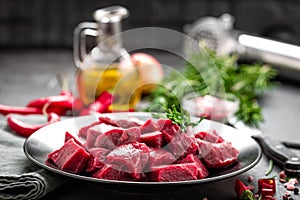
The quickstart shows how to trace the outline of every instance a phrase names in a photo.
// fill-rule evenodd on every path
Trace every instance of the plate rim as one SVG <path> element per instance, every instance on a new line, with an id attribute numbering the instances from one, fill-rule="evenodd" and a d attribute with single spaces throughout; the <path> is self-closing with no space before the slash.
<path id="1" fill-rule="evenodd" d="M 262 157 L 262 150 L 260 146 L 251 136 L 245 135 L 245 137 L 249 137 L 249 139 L 255 142 L 258 151 L 256 159 L 250 164 L 246 166 L 241 169 L 225 174 L 207 178 L 194 180 L 179 181 L 173 182 L 154 182 L 130 181 L 114 180 L 95 178 L 87 176 L 71 173 L 72 172 L 63 171 L 47 165 L 34 158 L 28 151 L 28 145 L 31 140 L 35 135 L 40 133 L 44 127 L 34 133 L 26 139 L 23 145 L 23 150 L 27 158 L 35 164 L 42 168 L 58 174 L 64 176 L 80 180 L 95 182 L 95 183 L 116 184 L 134 185 L 136 186 L 141 185 L 145 186 L 174 185 L 182 185 L 201 184 L 214 182 L 234 177 L 245 172 L 249 170 L 258 164 Z M 63 121 L 69 120 L 69 121 L 81 119 L 94 117 L 94 115 L 87 115 L 89 116 L 70 117 L 72 118 L 65 119 L 55 123 L 45 126 L 46 127 L 50 126 L 54 126 Z M 135 115 L 143 115 L 143 114 L 151 116 L 151 113 L 145 112 L 130 112 L 128 114 L 132 115 L 132 113 Z M 225 126 L 229 126 L 228 125 L 213 121 L 204 119 L 207 121 L 211 121 L 213 123 L 217 123 Z M 103 115 L 109 115 L 113 113 L 106 113 Z M 236 129 L 239 133 L 240 131 L 235 128 L 231 127 L 231 128 Z M 120 114 L 126 114 L 124 111 Z"/>

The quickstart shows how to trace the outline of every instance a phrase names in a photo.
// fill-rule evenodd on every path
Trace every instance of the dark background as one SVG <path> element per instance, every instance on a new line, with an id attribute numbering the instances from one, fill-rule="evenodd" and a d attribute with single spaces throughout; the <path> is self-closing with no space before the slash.
<path id="1" fill-rule="evenodd" d="M 26 47 L 40 47 L 71 48 L 74 27 L 79 23 L 85 21 L 92 21 L 92 13 L 95 9 L 115 4 L 123 5 L 128 8 L 130 12 L 130 17 L 124 21 L 124 30 L 139 27 L 150 26 L 165 27 L 179 31 L 183 31 L 183 26 L 188 23 L 192 23 L 199 18 L 207 15 L 214 16 L 218 16 L 225 12 L 233 14 L 236 17 L 235 28 L 240 30 L 258 34 L 300 45 L 300 28 L 299 24 L 300 12 L 300 0 L 195 0 L 146 0 L 132 0 L 128 1 L 112 0 L 4 0 L 0 0 L 0 49 Z"/>

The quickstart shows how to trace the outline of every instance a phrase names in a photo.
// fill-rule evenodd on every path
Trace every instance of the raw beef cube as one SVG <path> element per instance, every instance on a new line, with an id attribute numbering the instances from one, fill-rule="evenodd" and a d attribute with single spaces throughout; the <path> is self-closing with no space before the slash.
<path id="1" fill-rule="evenodd" d="M 130 181 L 134 181 L 137 179 L 135 179 L 128 173 L 127 172 L 118 170 L 118 166 L 116 166 L 107 164 L 93 174 L 91 176 L 95 178 L 104 179 L 113 180 Z"/>
<path id="2" fill-rule="evenodd" d="M 158 131 L 153 131 L 155 132 L 145 133 L 140 136 L 140 137 L 139 141 L 146 144 L 147 146 L 155 148 L 161 148 L 163 145 L 164 144 L 164 140 L 162 132 Z"/>
<path id="3" fill-rule="evenodd" d="M 198 152 L 198 144 L 196 138 L 195 138 L 184 133 L 180 133 L 180 134 L 175 135 L 168 145 L 167 145 L 170 150 L 176 158 L 184 157 L 189 154 L 197 154 Z"/>
<path id="4" fill-rule="evenodd" d="M 91 155 L 85 171 L 88 172 L 92 172 L 98 169 L 101 169 L 104 165 L 106 161 L 106 156 L 109 152 L 109 150 L 101 148 L 92 148 L 88 150 Z"/>
<path id="5" fill-rule="evenodd" d="M 222 143 L 210 143 L 202 140 L 198 140 L 200 152 L 201 152 L 201 155 L 200 155 L 203 159 L 205 165 L 209 168 L 216 169 L 223 168 L 227 167 L 232 164 L 237 160 L 238 156 L 239 153 L 237 149 L 232 146 L 231 143 L 226 141 Z"/>
<path id="6" fill-rule="evenodd" d="M 139 141 L 140 135 L 140 129 L 136 127 L 131 127 L 133 128 L 125 129 L 116 127 L 98 136 L 95 142 L 95 146 L 109 149 L 113 149 L 114 147 L 119 145 L 122 144 L 130 143 Z"/>
<path id="7" fill-rule="evenodd" d="M 87 126 L 83 127 L 79 130 L 78 136 L 84 139 L 86 139 L 88 131 L 88 129 L 94 126 L 102 123 L 101 121 L 97 121 L 95 122 L 94 122 Z"/>
<path id="8" fill-rule="evenodd" d="M 106 158 L 108 162 L 108 163 L 120 166 L 121 167 L 122 165 L 122 170 L 123 170 L 131 174 L 134 178 L 139 179 L 140 177 L 140 173 L 142 172 L 148 161 L 149 153 L 149 148 L 143 143 L 131 143 L 127 144 L 124 144 L 117 147 L 108 154 Z"/>
<path id="9" fill-rule="evenodd" d="M 108 134 L 102 134 L 97 137 L 95 143 L 94 143 L 95 145 L 93 146 L 97 147 L 109 149 L 111 150 L 115 148 L 116 145 L 113 143 L 112 139 L 115 138 L 119 137 L 123 134 L 123 130 L 121 130 L 115 129 L 117 130 L 112 130 L 108 132 L 106 133 Z"/>
<path id="10" fill-rule="evenodd" d="M 116 138 L 119 138 L 122 134 L 124 129 L 110 125 L 109 125 L 102 123 L 100 124 L 95 126 L 89 129 L 88 131 L 86 143 L 87 148 L 98 147 L 110 149 L 113 149 L 115 146 L 112 140 Z M 109 137 L 106 135 L 110 135 Z"/>
<path id="11" fill-rule="evenodd" d="M 115 119 L 108 117 L 104 116 L 100 116 L 99 119 L 102 122 L 106 124 L 107 124 L 118 127 L 125 128 L 137 127 L 141 126 L 144 122 L 135 117 L 129 117 L 129 120 L 119 119 Z"/>
<path id="12" fill-rule="evenodd" d="M 95 147 L 95 142 L 97 137 L 102 134 L 102 133 L 98 131 L 93 128 L 90 128 L 87 132 L 86 142 L 85 143 L 85 147 L 88 149 Z"/>
<path id="13" fill-rule="evenodd" d="M 197 180 L 198 168 L 195 163 L 186 163 L 182 164 L 178 164 L 168 165 L 153 167 L 152 170 L 154 170 L 150 173 L 150 177 L 152 181 L 165 182 L 173 182 L 182 181 L 193 180 Z"/>
<path id="14" fill-rule="evenodd" d="M 123 119 L 117 120 L 117 125 L 120 127 L 124 128 L 139 127 L 144 124 L 144 121 L 137 119 L 139 118 L 133 117 L 129 117 L 129 120 L 125 120 Z"/>
<path id="15" fill-rule="evenodd" d="M 220 143 L 224 142 L 224 139 L 216 133 L 215 129 L 213 132 L 213 134 L 206 132 L 202 131 L 195 134 L 195 137 L 200 139 L 203 140 L 214 143 Z"/>
<path id="16" fill-rule="evenodd" d="M 77 144 L 74 140 L 75 139 L 70 139 L 58 150 L 58 154 L 56 159 L 55 160 L 54 164 L 60 169 L 64 171 L 68 171 L 74 173 L 80 173 L 86 166 L 89 159 L 90 155 L 85 149 Z"/>
<path id="17" fill-rule="evenodd" d="M 164 139 L 168 144 L 171 140 L 172 140 L 174 136 L 181 133 L 180 127 L 178 125 L 174 124 L 173 123 L 170 119 L 159 119 L 157 123 L 159 127 L 159 130 L 163 133 Z"/>
<path id="18" fill-rule="evenodd" d="M 127 143 L 138 142 L 140 138 L 141 134 L 140 129 L 136 127 L 132 127 L 128 129 L 126 129 L 124 130 L 122 135 L 121 136 L 117 141 L 113 141 L 115 145 L 125 144 Z"/>
<path id="19" fill-rule="evenodd" d="M 151 151 L 150 150 L 148 164 L 150 169 L 155 166 L 166 165 L 172 164 L 172 163 L 176 161 L 176 160 L 172 153 L 169 152 L 163 149 L 155 149 Z"/>
<path id="20" fill-rule="evenodd" d="M 54 164 L 55 164 L 59 156 L 59 149 L 58 149 L 54 151 L 50 153 L 49 153 L 47 157 L 48 161 Z"/>
<path id="21" fill-rule="evenodd" d="M 103 123 L 100 124 L 95 126 L 90 129 L 92 129 L 101 133 L 105 133 L 109 131 L 117 129 L 120 130 L 124 130 L 124 128 L 119 127 Z"/>
<path id="22" fill-rule="evenodd" d="M 77 138 L 67 131 L 66 130 L 65 137 L 65 142 L 66 142 L 71 139 L 75 139 L 74 140 L 78 145 L 83 146 L 83 145 Z"/>
<path id="23" fill-rule="evenodd" d="M 99 121 L 101 121 L 103 123 L 110 125 L 116 126 L 117 127 L 118 126 L 116 121 L 113 119 L 109 117 L 105 116 L 101 116 L 99 117 Z"/>
<path id="24" fill-rule="evenodd" d="M 151 119 L 147 119 L 149 120 L 146 120 L 144 124 L 140 126 L 141 134 L 148 133 L 152 132 L 160 130 L 159 129 L 159 128 L 156 122 L 155 122 Z"/>
<path id="25" fill-rule="evenodd" d="M 209 175 L 209 171 L 207 170 L 205 166 L 201 161 L 197 155 L 190 154 L 188 155 L 183 159 L 177 162 L 180 164 L 181 163 L 192 163 L 196 164 L 196 165 L 198 168 L 198 176 L 197 174 L 198 179 L 201 179 L 207 177 Z"/>

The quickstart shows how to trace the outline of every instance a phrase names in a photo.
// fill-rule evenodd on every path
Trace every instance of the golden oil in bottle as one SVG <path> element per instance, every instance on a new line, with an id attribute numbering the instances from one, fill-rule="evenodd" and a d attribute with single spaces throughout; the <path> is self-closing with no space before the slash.
<path id="1" fill-rule="evenodd" d="M 121 111 L 131 109 L 135 107 L 140 100 L 141 96 L 141 91 L 139 90 L 140 80 L 136 67 L 127 72 L 119 70 L 119 63 L 114 63 L 107 67 L 103 68 L 96 65 L 90 67 L 84 70 L 80 70 L 78 74 L 77 81 L 77 86 L 80 97 L 84 104 L 88 104 L 94 101 L 102 92 L 107 91 L 113 94 L 114 98 L 111 108 L 113 110 Z"/>

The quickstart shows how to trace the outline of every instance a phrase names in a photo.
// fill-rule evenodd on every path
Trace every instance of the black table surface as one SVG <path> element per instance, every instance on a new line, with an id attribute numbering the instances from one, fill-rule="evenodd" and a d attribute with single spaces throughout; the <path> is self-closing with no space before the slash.
<path id="1" fill-rule="evenodd" d="M 22 106 L 27 104 L 31 99 L 44 96 L 57 94 L 60 88 L 56 78 L 56 73 L 67 73 L 74 77 L 76 73 L 76 68 L 73 61 L 72 52 L 69 50 L 11 50 L 7 51 L 0 51 L 0 104 Z M 117 187 L 108 189 L 100 186 L 92 186 L 84 182 L 80 182 L 73 180 L 42 198 L 45 200 L 55 199 L 59 200 L 76 199 L 162 199 L 202 199 L 206 197 L 209 199 L 234 199 L 235 195 L 233 187 L 237 177 L 246 182 L 249 175 L 255 177 L 253 182 L 256 186 L 257 179 L 264 177 L 268 167 L 269 160 L 264 154 L 259 163 L 253 168 L 247 172 L 236 177 L 212 183 L 199 185 L 180 189 L 164 191 L 154 191 L 150 193 L 145 193 L 138 188 L 135 192 L 120 191 Z M 279 82 L 276 88 L 264 94 L 260 101 L 265 119 L 260 128 L 268 135 L 276 139 L 296 142 L 300 142 L 299 132 L 300 112 L 300 86 L 297 82 L 289 82 L 287 78 Z M 177 61 L 167 56 L 161 55 L 156 55 L 160 61 L 165 60 L 170 66 L 174 64 L 178 65 Z M 281 199 L 285 191 L 283 184 L 277 184 L 277 199 Z M 282 169 L 276 165 L 271 175 L 277 175 Z M 300 199 L 300 196 L 294 196 L 294 199 Z"/>

